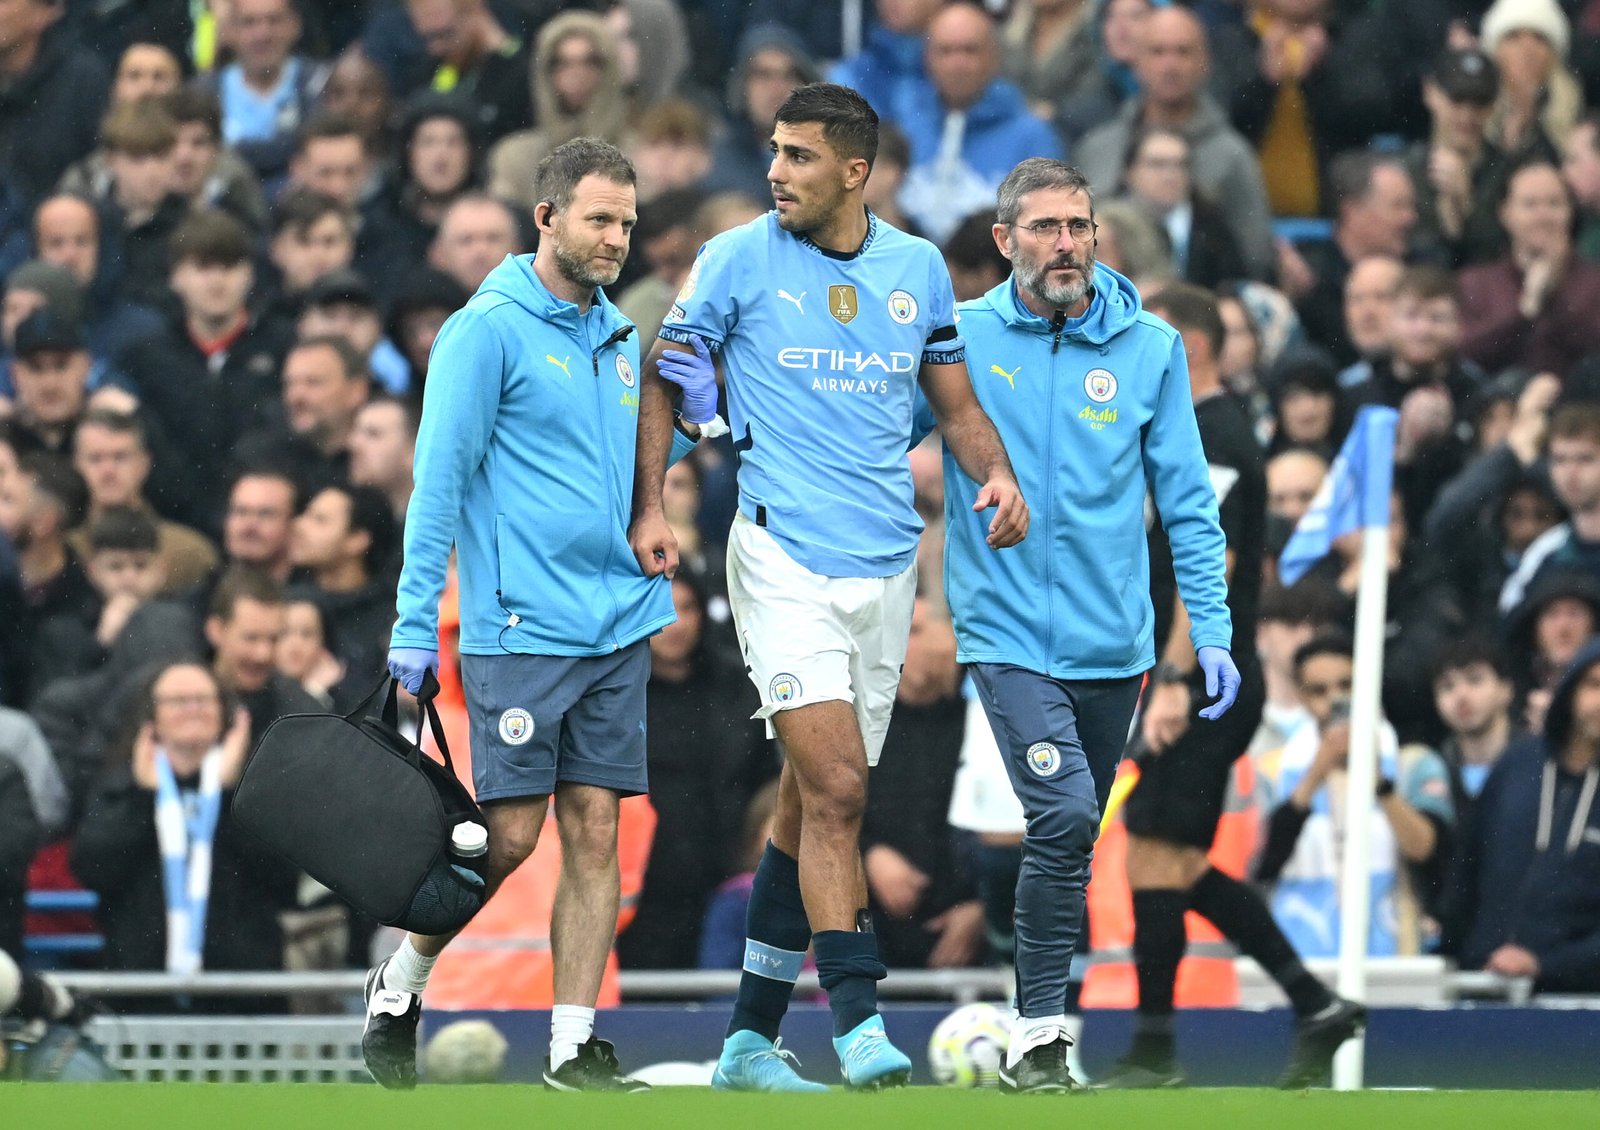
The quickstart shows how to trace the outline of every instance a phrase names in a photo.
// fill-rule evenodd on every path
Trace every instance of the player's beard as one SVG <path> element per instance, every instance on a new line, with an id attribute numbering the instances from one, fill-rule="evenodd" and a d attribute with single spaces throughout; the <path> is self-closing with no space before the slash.
<path id="1" fill-rule="evenodd" d="M 1095 261 L 1092 249 L 1082 254 L 1063 254 L 1054 252 L 1047 258 L 1038 262 L 1022 254 L 1014 238 L 1009 245 L 1019 286 L 1058 309 L 1066 309 L 1081 301 L 1088 293 L 1092 285 L 1093 267 Z M 1050 281 L 1049 271 L 1063 267 L 1072 267 L 1078 269 L 1078 275 L 1070 282 L 1057 284 Z"/>
<path id="2" fill-rule="evenodd" d="M 778 212 L 778 224 L 784 230 L 797 235 L 805 235 L 824 227 L 831 221 L 848 195 L 841 185 L 832 195 L 805 203 L 796 200 L 796 206 L 787 213 Z"/>
<path id="3" fill-rule="evenodd" d="M 614 283 L 620 275 L 622 267 L 621 261 L 602 271 L 596 264 L 591 255 L 579 254 L 552 228 L 555 264 L 562 276 L 579 288 L 591 290 Z"/>

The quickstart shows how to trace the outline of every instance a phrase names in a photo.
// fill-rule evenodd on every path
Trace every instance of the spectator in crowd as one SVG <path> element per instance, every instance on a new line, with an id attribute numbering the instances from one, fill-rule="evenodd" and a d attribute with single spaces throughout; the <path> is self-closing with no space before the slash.
<path id="1" fill-rule="evenodd" d="M 75 280 L 65 269 L 36 260 L 30 260 L 14 268 L 5 280 L 3 307 L 0 311 L 0 395 L 7 398 L 6 409 L 10 408 L 9 399 L 14 393 L 10 375 L 10 356 L 14 346 L 16 329 L 30 316 L 47 308 L 68 321 L 82 325 L 83 295 Z M 105 368 L 102 363 L 99 375 L 91 371 L 90 382 L 92 387 L 96 374 L 104 378 Z"/>
<path id="2" fill-rule="evenodd" d="M 232 148 L 222 144 L 221 107 L 214 95 L 193 86 L 165 95 L 162 103 L 177 125 L 177 142 L 173 151 L 170 187 L 196 209 L 218 208 L 233 215 L 255 233 L 266 229 L 268 216 L 266 199 L 257 175 L 248 162 Z"/>
<path id="3" fill-rule="evenodd" d="M 458 96 L 423 92 L 407 103 L 395 134 L 399 156 L 397 178 L 370 218 L 382 250 L 375 253 L 386 269 L 378 278 L 403 274 L 424 258 L 448 204 L 478 184 L 481 161 L 477 133 L 478 123 L 472 102 Z"/>
<path id="4" fill-rule="evenodd" d="M 333 198 L 305 188 L 285 191 L 273 209 L 271 233 L 266 254 L 276 276 L 257 289 L 265 296 L 261 304 L 275 320 L 292 321 L 302 306 L 306 292 L 323 277 L 352 266 L 355 250 L 356 214 Z"/>
<path id="5" fill-rule="evenodd" d="M 328 647 L 345 666 L 346 676 L 332 691 L 339 710 L 354 709 L 371 691 L 374 679 L 384 671 L 390 630 L 395 622 L 394 577 L 387 571 L 392 562 L 398 531 L 388 500 L 373 487 L 329 486 L 314 494 L 295 521 L 290 544 L 291 564 L 308 572 L 311 591 L 323 610 L 328 630 Z"/>
<path id="6" fill-rule="evenodd" d="M 894 124 L 880 122 L 878 151 L 864 193 L 865 204 L 876 216 L 902 231 L 915 235 L 923 235 L 921 228 L 903 209 L 899 197 L 910 168 L 911 156 L 909 142 L 903 133 Z"/>
<path id="7" fill-rule="evenodd" d="M 283 330 L 254 318 L 246 305 L 254 278 L 250 235 L 236 219 L 214 210 L 193 215 L 173 234 L 169 281 L 180 307 L 158 334 L 133 345 L 125 356 L 126 372 L 136 386 L 139 398 L 177 448 L 190 493 L 169 502 L 169 514 L 207 531 L 217 529 L 219 500 L 204 489 L 204 483 L 217 482 L 239 436 L 263 424 L 276 397 L 279 368 L 286 342 Z"/>
<path id="8" fill-rule="evenodd" d="M 398 526 L 402 526 L 414 484 L 412 474 L 415 441 L 420 419 L 419 402 L 389 395 L 377 395 L 357 410 L 348 442 L 350 483 L 376 488 L 386 496 Z"/>
<path id="9" fill-rule="evenodd" d="M 1529 545 L 1502 590 L 1499 605 L 1501 613 L 1508 613 L 1526 598 L 1543 573 L 1576 568 L 1600 582 L 1600 491 L 1600 404 L 1576 400 L 1557 407 L 1549 420 L 1548 465 L 1555 496 L 1568 514 L 1568 520 L 1549 530 Z"/>
<path id="10" fill-rule="evenodd" d="M 111 508 L 129 508 L 150 516 L 156 527 L 157 553 L 163 575 L 162 593 L 172 595 L 190 591 L 212 573 L 219 559 L 215 546 L 196 530 L 160 516 L 145 495 L 145 486 L 150 480 L 154 459 L 146 428 L 138 416 L 95 407 L 84 414 L 73 434 L 72 463 L 87 487 L 87 521 L 67 536 L 69 542 L 80 555 L 87 550 L 93 523 Z M 161 458 L 171 460 L 170 452 L 162 450 Z"/>
<path id="11" fill-rule="evenodd" d="M 534 118 L 528 92 L 530 53 L 522 39 L 508 31 L 485 0 L 406 0 L 404 9 L 427 54 L 403 75 L 395 92 L 402 98 L 422 89 L 453 92 L 470 99 L 478 109 L 481 134 L 489 143 L 530 125 Z"/>
<path id="12" fill-rule="evenodd" d="M 942 242 L 967 213 L 991 203 L 999 183 L 1016 164 L 1029 156 L 1060 157 L 1061 145 L 1051 128 L 1031 113 L 1019 90 L 1001 74 L 998 34 L 992 17 L 976 3 L 956 3 L 943 8 L 927 26 L 926 67 L 930 91 L 914 112 L 890 115 L 910 141 L 912 163 L 900 194 L 900 204 L 934 242 Z"/>
<path id="13" fill-rule="evenodd" d="M 1529 737 L 1507 750 L 1479 794 L 1476 817 L 1462 844 L 1451 887 L 1457 918 L 1463 929 L 1459 958 L 1463 968 L 1488 970 L 1509 977 L 1531 977 L 1538 992 L 1600 992 L 1600 925 L 1592 854 L 1600 840 L 1600 806 L 1594 805 L 1600 742 L 1600 643 L 1592 639 L 1575 658 L 1552 698 L 1543 737 Z"/>
<path id="14" fill-rule="evenodd" d="M 1107 0 L 1093 8 L 1095 56 L 1092 64 L 1093 70 L 1067 99 L 1057 104 L 1053 124 L 1070 150 L 1087 131 L 1113 117 L 1124 102 L 1139 92 L 1139 81 L 1135 68 L 1141 49 L 1144 21 L 1158 4 L 1156 0 Z"/>
<path id="15" fill-rule="evenodd" d="M 956 302 L 977 299 L 1010 277 L 1010 263 L 1000 251 L 993 237 L 993 230 L 996 220 L 993 208 L 986 208 L 973 213 L 960 223 L 944 244 L 943 253 L 946 265 L 950 272 Z"/>
<path id="16" fill-rule="evenodd" d="M 278 640 L 273 660 L 278 673 L 294 681 L 326 710 L 333 706 L 332 690 L 345 676 L 346 668 L 327 647 L 327 627 L 322 607 L 314 600 L 307 597 L 290 599 L 285 603 L 284 629 Z"/>
<path id="17" fill-rule="evenodd" d="M 1476 49 L 1446 50 L 1424 81 L 1422 94 L 1431 122 L 1430 137 L 1412 144 L 1405 157 L 1416 195 L 1418 222 L 1410 240 L 1413 252 L 1420 258 L 1453 266 L 1486 261 L 1499 255 L 1504 238 L 1494 209 L 1509 167 L 1505 153 L 1484 133 L 1498 92 L 1498 73 L 1491 59 Z"/>
<path id="18" fill-rule="evenodd" d="M 1341 194 L 1326 187 L 1338 178 L 1330 166 L 1335 154 L 1360 145 L 1390 126 L 1390 86 L 1383 71 L 1388 55 L 1378 24 L 1369 17 L 1341 19 L 1332 0 L 1248 0 L 1245 19 L 1215 32 L 1215 57 L 1226 62 L 1214 77 L 1216 96 L 1258 155 L 1272 213 L 1279 216 L 1338 215 Z"/>
<path id="19" fill-rule="evenodd" d="M 288 472 L 257 468 L 244 471 L 234 481 L 228 493 L 224 520 L 222 545 L 225 563 L 230 567 L 239 566 L 261 574 L 280 584 L 287 581 L 291 573 L 290 540 L 295 515 L 299 512 L 299 493 L 296 481 Z"/>
<path id="20" fill-rule="evenodd" d="M 87 384 L 92 361 L 81 328 L 62 315 L 46 307 L 28 316 L 15 328 L 11 372 L 15 392 L 16 442 L 29 447 L 60 453 L 68 451 L 73 430 L 88 405 Z"/>
<path id="21" fill-rule="evenodd" d="M 9 421 L 0 420 L 0 704 L 19 705 L 24 701 L 28 666 L 24 611 L 26 607 L 24 584 L 19 556 L 30 504 L 31 484 L 25 484 L 20 474 L 20 457 Z"/>
<path id="22" fill-rule="evenodd" d="M 881 120 L 901 123 L 926 110 L 925 35 L 942 6 L 942 0 L 874 0 L 874 19 L 859 53 L 839 61 L 828 70 L 827 80 L 854 88 L 874 107 Z"/>
<path id="23" fill-rule="evenodd" d="M 1096 218 L 1098 229 L 1097 259 L 1129 278 L 1141 293 L 1151 293 L 1174 280 L 1170 249 L 1166 236 L 1143 207 L 1128 200 L 1114 198 L 1096 202 Z"/>
<path id="24" fill-rule="evenodd" d="M 725 97 L 728 125 L 714 145 L 710 172 L 703 187 L 708 191 L 737 191 L 764 199 L 771 195 L 766 176 L 771 160 L 769 145 L 777 110 L 795 87 L 818 80 L 820 72 L 798 36 L 779 24 L 751 25 L 738 42 L 735 65 L 729 74 Z M 881 176 L 884 145 L 880 135 L 879 161 L 875 163 L 873 177 Z"/>
<path id="25" fill-rule="evenodd" d="M 95 204 L 82 197 L 62 193 L 43 200 L 34 213 L 34 242 L 38 260 L 66 269 L 84 293 L 84 326 L 94 354 L 107 358 L 118 358 L 134 343 L 160 329 L 161 318 L 155 311 L 127 301 L 120 293 L 120 265 L 114 261 L 114 248 L 103 251 L 104 225 Z"/>
<path id="26" fill-rule="evenodd" d="M 1293 658 L 1312 639 L 1337 627 L 1341 608 L 1315 585 L 1298 585 L 1289 589 L 1273 583 L 1264 587 L 1258 607 L 1256 646 L 1264 676 L 1265 698 L 1262 719 L 1247 751 L 1255 757 L 1280 749 L 1297 729 L 1313 719 L 1301 698 Z"/>
<path id="27" fill-rule="evenodd" d="M 1450 773 L 1453 800 L 1460 827 L 1470 835 L 1476 804 L 1493 769 L 1518 734 L 1510 719 L 1514 690 L 1506 662 L 1488 637 L 1472 636 L 1453 644 L 1436 662 L 1432 677 L 1437 710 L 1448 732 L 1438 751 Z"/>
<path id="28" fill-rule="evenodd" d="M 173 189 L 173 156 L 177 142 L 177 124 L 159 102 L 148 104 L 118 105 L 105 119 L 100 133 L 107 176 L 103 206 L 117 241 L 123 268 L 121 291 L 126 298 L 150 307 L 160 304 L 167 296 L 167 247 L 172 234 L 189 212 L 189 201 Z"/>
<path id="29" fill-rule="evenodd" d="M 620 145 L 627 139 L 629 122 L 622 90 L 622 76 L 617 44 L 609 37 L 604 19 L 591 12 L 571 11 L 551 19 L 539 32 L 532 71 L 525 73 L 524 83 L 531 88 L 537 125 L 506 136 L 489 153 L 488 190 L 495 197 L 531 211 L 540 203 L 534 197 L 535 171 L 542 157 L 561 144 L 578 136 L 599 137 Z"/>
<path id="30" fill-rule="evenodd" d="M 1291 448 L 1314 451 L 1325 460 L 1331 460 L 1342 439 L 1346 424 L 1337 374 L 1331 360 L 1321 351 L 1304 349 L 1285 354 L 1272 369 L 1268 381 L 1274 428 L 1268 451 L 1275 453 Z"/>
<path id="31" fill-rule="evenodd" d="M 1379 403 L 1399 409 L 1410 394 L 1421 388 L 1435 388 L 1447 396 L 1454 413 L 1465 415 L 1469 399 L 1486 380 L 1480 368 L 1458 356 L 1463 327 L 1452 275 L 1440 268 L 1423 266 L 1406 269 L 1394 290 L 1387 343 L 1358 382 L 1344 384 L 1351 404 Z"/>
<path id="32" fill-rule="evenodd" d="M 1592 315 L 1600 306 L 1600 266 L 1575 256 L 1572 242 L 1575 208 L 1571 192 L 1556 166 L 1540 159 L 1518 167 L 1508 177 L 1498 215 L 1509 239 L 1509 253 L 1495 261 L 1466 268 L 1457 276 L 1466 331 L 1461 352 L 1492 372 L 1514 364 L 1562 375 L 1580 358 L 1600 348 L 1600 324 Z"/>
<path id="33" fill-rule="evenodd" d="M 616 300 L 619 310 L 633 323 L 644 340 L 653 339 L 690 272 L 703 237 L 694 224 L 695 212 L 702 200 L 701 194 L 691 189 L 679 189 L 662 194 L 639 207 L 639 219 L 634 229 L 632 245 L 647 266 L 648 274 L 622 291 Z"/>
<path id="34" fill-rule="evenodd" d="M 1260 774 L 1274 800 L 1265 843 L 1256 864 L 1256 880 L 1271 885 L 1274 916 L 1301 955 L 1329 957 L 1337 954 L 1340 934 L 1338 857 L 1325 846 L 1343 836 L 1347 822 L 1344 778 L 1349 752 L 1349 700 L 1353 675 L 1350 640 L 1341 634 L 1322 634 L 1302 646 L 1293 659 L 1300 696 L 1311 716 L 1281 748 L 1258 758 Z M 1420 914 L 1398 874 L 1404 865 L 1414 876 L 1437 874 L 1448 861 L 1454 822 L 1448 771 L 1438 755 L 1422 747 L 1401 752 L 1394 730 L 1384 720 L 1379 727 L 1377 791 L 1369 824 L 1372 903 L 1367 948 L 1370 957 L 1418 951 Z"/>
<path id="35" fill-rule="evenodd" d="M 1043 121 L 1054 121 L 1060 106 L 1097 87 L 1101 81 L 1098 66 L 1094 3 L 1089 0 L 1027 0 L 1012 6 L 1001 29 L 1003 72 L 1017 85 L 1027 101 L 1030 111 Z"/>
<path id="36" fill-rule="evenodd" d="M 1194 190 L 1191 175 L 1190 143 L 1183 131 L 1167 126 L 1145 126 L 1134 134 L 1122 173 L 1121 186 L 1127 197 L 1145 208 L 1164 231 L 1170 245 L 1174 276 L 1207 288 L 1244 276 L 1243 260 L 1232 231 L 1220 210 Z"/>
<path id="37" fill-rule="evenodd" d="M 110 97 L 112 105 L 131 104 L 153 97 L 163 97 L 178 89 L 183 79 L 182 66 L 177 57 L 165 46 L 158 42 L 148 41 L 136 41 L 128 44 L 121 53 L 114 74 Z"/>
<path id="38" fill-rule="evenodd" d="M 1571 568 L 1549 570 L 1532 585 L 1525 599 L 1508 613 L 1504 620 L 1504 644 L 1516 693 L 1512 713 L 1530 732 L 1543 732 L 1551 697 L 1561 677 L 1584 644 L 1600 630 L 1600 587 L 1590 573 Z"/>
<path id="39" fill-rule="evenodd" d="M 7 496 L 16 513 L 8 518 L 10 538 L 16 552 L 23 593 L 22 621 L 25 639 L 33 639 L 41 624 L 54 617 L 73 617 L 86 622 L 94 617 L 97 597 L 79 558 L 67 542 L 66 533 L 77 524 L 83 508 L 83 485 L 64 459 L 45 451 L 21 456 L 15 476 L 8 476 Z"/>
<path id="40" fill-rule="evenodd" d="M 1531 545 L 1561 520 L 1560 506 L 1542 466 L 1551 406 L 1562 388 L 1558 377 L 1544 373 L 1527 382 L 1516 397 L 1514 411 L 1501 439 L 1487 445 L 1440 493 L 1426 517 L 1424 539 L 1428 545 L 1448 551 L 1442 555 L 1468 623 L 1482 624 L 1495 621 L 1502 589 Z"/>
<path id="41" fill-rule="evenodd" d="M 1310 507 L 1328 469 L 1328 460 L 1315 451 L 1290 447 L 1266 461 L 1267 512 L 1269 520 L 1276 519 L 1291 530 Z"/>
<path id="42" fill-rule="evenodd" d="M 917 597 L 905 663 L 885 744 L 885 757 L 872 772 L 873 779 L 862 827 L 862 846 L 869 898 L 885 963 L 892 967 L 955 967 L 973 964 L 983 949 L 983 910 L 974 890 L 962 879 L 946 817 L 961 752 L 966 704 L 960 693 L 961 669 L 955 661 L 956 641 L 946 612 L 926 597 Z"/>
<path id="43" fill-rule="evenodd" d="M 190 975 L 205 970 L 273 970 L 282 968 L 282 936 L 276 915 L 293 902 L 297 875 L 292 867 L 241 830 L 230 814 L 232 796 L 250 749 L 251 719 L 207 668 L 191 662 L 165 666 L 137 694 L 132 732 L 98 780 L 72 847 L 72 871 L 101 898 L 99 912 L 106 939 L 105 962 L 113 970 L 157 970 Z M 281 1008 L 282 1002 L 187 998 L 188 1009 L 233 1011 Z"/>
<path id="44" fill-rule="evenodd" d="M 1600 114 L 1591 113 L 1577 123 L 1568 135 L 1563 153 L 1562 172 L 1576 206 L 1578 219 L 1575 246 L 1576 252 L 1588 261 L 1600 260 Z"/>
<path id="45" fill-rule="evenodd" d="M 1194 187 L 1224 208 L 1251 278 L 1264 279 L 1276 276 L 1276 254 L 1270 228 L 1270 213 L 1261 171 L 1249 144 L 1230 123 L 1221 106 L 1205 90 L 1210 63 L 1204 26 L 1192 11 L 1172 4 L 1155 10 L 1143 20 L 1138 58 L 1134 66 L 1140 93 L 1127 99 L 1112 120 L 1086 133 L 1074 155 L 1076 163 L 1102 193 L 1116 183 L 1133 133 L 1139 125 L 1174 125 L 1190 139 Z"/>
<path id="46" fill-rule="evenodd" d="M 758 789 L 746 808 L 740 841 L 739 870 L 716 888 L 709 901 L 701 924 L 697 967 L 701 969 L 741 970 L 746 948 L 746 918 L 757 865 L 771 836 L 779 784 L 775 777 Z"/>
<path id="47" fill-rule="evenodd" d="M 231 0 L 227 26 L 235 59 L 202 80 L 219 98 L 223 141 L 236 149 L 262 179 L 269 182 L 281 177 L 287 168 L 297 129 L 310 115 L 327 74 L 327 67 L 294 52 L 304 31 L 300 13 L 293 0 Z"/>
<path id="48" fill-rule="evenodd" d="M 282 381 L 282 424 L 272 424 L 242 437 L 233 455 L 240 467 L 272 466 L 293 476 L 303 497 L 348 477 L 349 441 L 356 413 L 370 396 L 371 380 L 363 359 L 343 337 L 324 336 L 301 339 L 284 357 Z"/>
<path id="49" fill-rule="evenodd" d="M 1403 163 L 1398 157 L 1347 151 L 1329 164 L 1326 180 L 1326 195 L 1335 219 L 1331 239 L 1304 245 L 1298 249 L 1309 271 L 1309 283 L 1292 296 L 1311 341 L 1330 351 L 1341 365 L 1348 365 L 1357 355 L 1343 323 L 1343 291 L 1353 265 L 1369 255 L 1403 259 L 1417 218 L 1414 188 Z"/>
<path id="50" fill-rule="evenodd" d="M 70 28 L 60 23 L 65 7 L 56 0 L 16 0 L 7 6 L 0 41 L 0 87 L 6 94 L 0 101 L 0 170 L 5 170 L 2 180 L 19 207 L 28 210 L 50 193 L 70 165 L 94 149 L 95 133 L 108 99 L 110 80 L 105 68 L 95 55 L 75 43 Z"/>
<path id="51" fill-rule="evenodd" d="M 393 105 L 390 82 L 383 69 L 376 64 L 355 44 L 344 50 L 333 63 L 318 103 L 319 111 L 355 122 L 365 138 L 367 152 L 377 159 L 389 157 L 388 132 Z"/>
<path id="52" fill-rule="evenodd" d="M 470 294 L 475 292 L 492 269 L 500 264 L 507 255 L 522 253 L 523 245 L 517 217 L 507 205 L 489 195 L 467 194 L 457 198 L 446 211 L 429 251 L 429 264 L 450 277 Z"/>
<path id="53" fill-rule="evenodd" d="M 410 369 L 406 385 L 409 396 L 420 401 L 428 370 L 433 343 L 446 318 L 466 303 L 471 294 L 455 278 L 437 269 L 427 267 L 410 271 L 397 287 L 386 322 L 385 336 L 399 349 Z"/>
<path id="54" fill-rule="evenodd" d="M 1262 357 L 1261 342 L 1253 319 L 1242 298 L 1237 284 L 1224 284 L 1217 288 L 1218 311 L 1224 326 L 1224 342 L 1218 358 L 1219 369 L 1225 386 L 1235 394 L 1249 399 L 1253 417 L 1260 418 L 1260 372 Z"/>
<path id="55" fill-rule="evenodd" d="M 1500 78 L 1499 94 L 1487 127 L 1488 137 L 1514 161 L 1533 156 L 1554 161 L 1582 110 L 1583 96 L 1578 82 L 1566 65 L 1572 27 L 1557 0 L 1496 0 L 1484 14 L 1480 31 L 1481 46 L 1496 62 Z"/>
<path id="56" fill-rule="evenodd" d="M 157 552 L 158 533 L 155 521 L 148 513 L 119 505 L 103 511 L 89 523 L 83 550 L 77 551 L 96 598 L 92 605 L 44 620 L 35 638 L 34 685 L 43 687 L 52 680 L 85 674 L 102 666 L 138 608 L 158 595 L 166 580 L 163 564 Z"/>
<path id="57" fill-rule="evenodd" d="M 1371 378 L 1375 366 L 1387 353 L 1392 343 L 1394 309 L 1398 287 L 1406 269 L 1400 258 L 1387 254 L 1373 254 L 1364 256 L 1351 264 L 1343 285 L 1343 323 L 1346 337 L 1357 359 L 1340 372 L 1340 384 L 1349 387 Z"/>
<path id="58" fill-rule="evenodd" d="M 365 203 L 377 194 L 379 179 L 361 127 L 353 120 L 319 112 L 302 124 L 296 135 L 294 150 L 289 159 L 287 186 L 309 189 L 331 197 L 348 209 L 359 211 Z"/>
<path id="59" fill-rule="evenodd" d="M 318 711 L 318 704 L 295 683 L 277 672 L 273 662 L 277 643 L 283 632 L 286 604 L 285 592 L 276 581 L 247 567 L 231 567 L 223 573 L 212 592 L 203 628 L 204 638 L 211 651 L 210 669 L 225 692 L 243 705 L 249 715 L 249 749 L 274 721 L 289 714 Z"/>
<path id="60" fill-rule="evenodd" d="M 354 350 L 372 379 L 390 393 L 403 394 L 409 389 L 410 366 L 396 346 L 385 337 L 378 301 L 365 277 L 350 270 L 337 270 L 322 277 L 306 291 L 294 326 L 301 341 L 321 337 L 340 337 Z"/>
<path id="61" fill-rule="evenodd" d="M 637 120 L 637 129 L 626 148 L 638 172 L 639 203 L 644 204 L 671 190 L 699 190 L 710 170 L 712 159 L 712 123 L 698 104 L 685 98 L 671 98 L 662 101 L 645 111 Z"/>
<path id="62" fill-rule="evenodd" d="M 652 670 L 647 688 L 648 742 L 651 799 L 659 819 L 635 921 L 617 941 L 623 966 L 638 968 L 693 968 L 701 951 L 701 925 L 714 890 L 729 876 L 744 869 L 740 833 L 751 797 L 779 768 L 762 726 L 749 722 L 749 689 L 737 678 L 738 670 L 707 638 L 706 589 L 692 569 L 681 568 L 671 583 L 677 619 L 650 640 Z M 743 919 L 738 924 L 742 944 Z"/>

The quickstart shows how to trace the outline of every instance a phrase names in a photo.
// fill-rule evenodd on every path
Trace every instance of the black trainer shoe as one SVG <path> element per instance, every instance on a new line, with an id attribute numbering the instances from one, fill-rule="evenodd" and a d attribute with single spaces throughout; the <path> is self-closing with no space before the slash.
<path id="1" fill-rule="evenodd" d="M 1362 1004 L 1338 998 L 1321 1012 L 1297 1021 L 1293 1047 L 1288 1065 L 1277 1084 L 1284 1089 L 1298 1089 L 1330 1085 L 1332 1062 L 1337 1051 L 1344 1042 L 1360 1033 L 1366 1025 L 1367 1011 Z"/>
<path id="2" fill-rule="evenodd" d="M 1185 1086 L 1186 1079 L 1174 1061 L 1150 1063 L 1124 1058 L 1105 1077 L 1097 1079 L 1094 1085 L 1096 1089 L 1161 1089 Z"/>
<path id="3" fill-rule="evenodd" d="M 1064 1037 L 1027 1050 L 1014 1067 L 1007 1067 L 1003 1055 L 999 1070 L 999 1088 L 1003 1093 L 1063 1093 L 1081 1089 L 1080 1085 L 1071 1075 L 1067 1065 L 1067 1059 L 1070 1042 Z"/>
<path id="4" fill-rule="evenodd" d="M 421 997 L 417 993 L 383 989 L 382 976 L 389 959 L 385 960 L 369 972 L 365 985 L 366 1020 L 361 1042 L 364 1064 L 374 1081 L 388 1089 L 410 1089 L 415 1087 L 417 1079 L 416 1066 L 417 1030 L 421 1013 Z"/>
<path id="5" fill-rule="evenodd" d="M 543 1080 L 547 1090 L 568 1092 L 592 1091 L 597 1092 L 646 1092 L 652 1089 L 647 1083 L 622 1075 L 612 1044 L 595 1036 L 579 1046 L 577 1056 L 562 1063 L 560 1067 L 552 1070 L 548 1054 L 544 1059 Z"/>

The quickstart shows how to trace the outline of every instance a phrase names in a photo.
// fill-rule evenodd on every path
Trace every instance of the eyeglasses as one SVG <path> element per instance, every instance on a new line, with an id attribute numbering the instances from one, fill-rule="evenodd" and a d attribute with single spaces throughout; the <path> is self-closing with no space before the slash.
<path id="1" fill-rule="evenodd" d="M 1028 225 L 1016 224 L 1010 225 L 1017 230 L 1026 233 L 1031 237 L 1042 242 L 1053 242 L 1058 239 L 1064 227 L 1075 243 L 1088 243 L 1096 234 L 1098 226 L 1095 222 L 1080 218 L 1068 221 L 1052 220 L 1041 220 Z"/>

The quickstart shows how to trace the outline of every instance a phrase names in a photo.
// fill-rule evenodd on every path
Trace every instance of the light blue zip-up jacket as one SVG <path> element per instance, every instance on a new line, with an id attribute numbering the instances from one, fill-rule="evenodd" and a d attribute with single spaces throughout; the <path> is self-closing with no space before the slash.
<path id="1" fill-rule="evenodd" d="M 452 541 L 458 550 L 462 653 L 582 656 L 608 653 L 655 632 L 675 618 L 668 581 L 643 575 L 627 543 L 635 461 L 640 353 L 635 329 L 599 290 L 587 313 L 549 293 L 533 271 L 533 255 L 509 256 L 491 272 L 474 297 L 442 326 L 432 352 L 414 464 L 416 486 L 408 510 L 393 646 L 437 649 L 438 607 Z M 673 457 L 682 457 L 693 445 L 675 431 Z"/>
<path id="2" fill-rule="evenodd" d="M 1084 316 L 1055 325 L 1021 305 L 1012 279 L 957 308 L 975 393 L 1000 433 L 1031 511 L 1029 535 L 1018 546 L 996 552 L 983 541 L 993 513 L 972 511 L 978 487 L 945 451 L 946 520 L 945 583 L 962 662 L 1008 663 L 1063 679 L 1103 679 L 1139 674 L 1155 663 L 1144 500 L 1148 488 L 1170 536 L 1179 589 L 1191 617 L 1193 645 L 1231 647 L 1231 621 L 1226 599 L 1225 542 L 1192 404 L 1182 340 L 1170 325 L 1143 311 L 1137 293 L 1126 277 L 1097 264 L 1094 296 Z M 925 434 L 934 424 L 925 402 L 919 400 L 917 430 Z"/>

